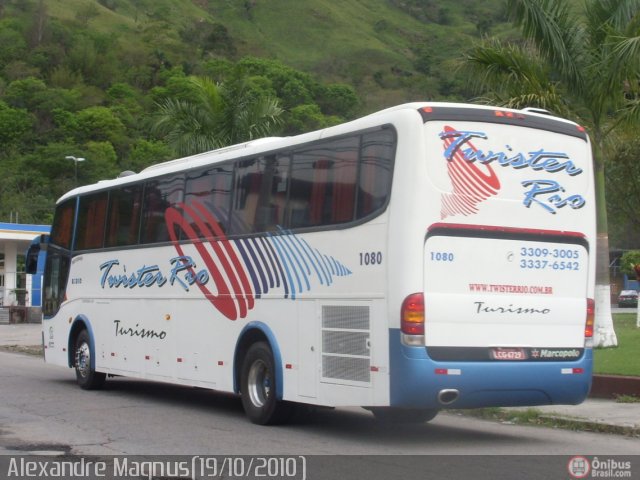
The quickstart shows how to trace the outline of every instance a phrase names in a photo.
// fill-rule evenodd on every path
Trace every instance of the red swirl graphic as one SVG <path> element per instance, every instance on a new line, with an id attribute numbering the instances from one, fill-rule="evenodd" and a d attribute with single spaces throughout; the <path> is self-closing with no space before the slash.
<path id="1" fill-rule="evenodd" d="M 217 290 L 217 294 L 213 294 L 204 284 L 197 283 L 200 290 L 216 309 L 231 320 L 246 317 L 248 311 L 254 307 L 254 296 L 246 273 L 241 262 L 231 244 L 220 228 L 217 221 L 205 207 L 197 202 L 193 202 L 193 208 L 182 203 L 176 206 L 181 209 L 193 220 L 193 224 L 188 222 L 180 211 L 176 208 L 170 207 L 165 212 L 165 219 L 171 241 L 180 256 L 185 256 L 176 233 L 176 226 L 192 241 L 198 253 L 208 270 Z M 206 238 L 211 239 L 208 243 L 213 250 L 219 263 L 222 267 L 223 274 L 209 252 L 205 242 Z M 193 225 L 199 230 L 200 234 L 196 232 Z"/>
<path id="2" fill-rule="evenodd" d="M 491 166 L 487 164 L 479 165 L 475 162 L 466 160 L 460 149 L 457 149 L 447 161 L 447 170 L 452 183 L 452 193 L 446 193 L 442 195 L 441 214 L 441 219 L 458 214 L 466 216 L 476 213 L 478 209 L 477 205 L 492 196 L 496 195 L 500 189 L 500 181 Z M 454 135 L 443 138 L 443 147 L 445 151 L 456 140 Z M 458 131 L 450 126 L 444 126 L 444 132 L 449 133 Z M 475 146 L 470 142 L 465 142 L 465 147 L 477 152 Z"/>

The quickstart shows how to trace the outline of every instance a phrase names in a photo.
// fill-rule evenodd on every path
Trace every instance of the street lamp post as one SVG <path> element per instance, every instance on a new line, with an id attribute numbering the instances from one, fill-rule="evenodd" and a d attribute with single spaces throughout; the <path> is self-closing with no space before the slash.
<path id="1" fill-rule="evenodd" d="M 81 157 L 77 157 L 69 155 L 65 157 L 65 159 L 72 160 L 74 161 L 75 181 L 75 186 L 79 185 L 78 184 L 78 162 L 86 161 L 85 160 L 85 158 Z"/>

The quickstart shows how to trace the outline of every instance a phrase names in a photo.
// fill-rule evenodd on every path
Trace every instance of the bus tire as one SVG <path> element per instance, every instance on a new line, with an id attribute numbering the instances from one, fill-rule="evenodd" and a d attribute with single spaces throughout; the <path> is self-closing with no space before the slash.
<path id="1" fill-rule="evenodd" d="M 290 417 L 293 409 L 291 404 L 277 399 L 276 392 L 276 368 L 271 349 L 266 342 L 258 342 L 251 345 L 242 362 L 240 390 L 242 403 L 245 413 L 251 422 L 260 425 L 271 425 L 286 422 Z"/>
<path id="2" fill-rule="evenodd" d="M 76 379 L 78 384 L 82 389 L 89 390 L 99 389 L 104 385 L 106 378 L 106 373 L 96 372 L 91 366 L 91 361 L 95 354 L 91 347 L 90 338 L 86 328 L 79 333 L 75 343 L 74 360 L 74 366 L 76 374 Z"/>
<path id="3" fill-rule="evenodd" d="M 375 407 L 370 409 L 377 421 L 388 424 L 394 423 L 413 424 L 419 424 L 428 422 L 434 418 L 435 418 L 439 411 L 438 409 L 403 408 L 387 407 Z"/>

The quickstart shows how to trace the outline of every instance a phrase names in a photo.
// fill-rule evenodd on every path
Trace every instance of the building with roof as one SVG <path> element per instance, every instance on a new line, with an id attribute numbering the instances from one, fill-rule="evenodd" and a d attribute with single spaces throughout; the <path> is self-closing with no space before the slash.
<path id="1" fill-rule="evenodd" d="M 24 256 L 27 249 L 34 239 L 41 235 L 50 233 L 50 226 L 44 225 L 21 224 L 7 223 L 0 222 L 0 306 L 5 307 L 21 306 L 26 307 L 40 307 L 41 302 L 42 268 L 39 264 L 39 272 L 34 275 L 27 275 L 24 271 Z"/>

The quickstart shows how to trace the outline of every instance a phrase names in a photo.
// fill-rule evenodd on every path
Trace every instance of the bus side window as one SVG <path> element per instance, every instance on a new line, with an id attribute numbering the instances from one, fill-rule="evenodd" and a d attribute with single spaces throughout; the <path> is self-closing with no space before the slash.
<path id="1" fill-rule="evenodd" d="M 311 219 L 310 196 L 311 189 L 314 179 L 314 171 L 315 155 L 311 152 L 295 152 L 293 159 L 293 164 L 291 172 L 289 203 L 289 227 L 294 228 L 300 228 L 307 227 L 312 225 Z"/>
<path id="2" fill-rule="evenodd" d="M 232 214 L 230 224 L 230 232 L 233 234 L 243 234 L 252 232 L 262 180 L 263 173 L 260 169 L 258 159 L 240 160 L 236 165 L 235 182 L 233 191 Z"/>
<path id="3" fill-rule="evenodd" d="M 388 129 L 364 134 L 363 139 L 361 157 L 360 174 L 358 186 L 357 217 L 363 218 L 377 211 L 386 205 L 391 189 L 391 177 L 395 147 L 395 136 L 392 130 Z"/>
<path id="4" fill-rule="evenodd" d="M 72 243 L 74 224 L 76 198 L 72 198 L 59 206 L 56 210 L 55 216 L 51 232 L 50 241 L 53 244 L 69 250 Z"/>
<path id="5" fill-rule="evenodd" d="M 264 173 L 260 189 L 254 223 L 254 231 L 259 232 L 276 231 L 278 226 L 284 227 L 285 212 L 287 205 L 288 180 L 290 159 L 285 156 L 269 156 L 260 158 Z"/>
<path id="6" fill-rule="evenodd" d="M 80 197 L 76 234 L 77 236 L 75 246 L 75 250 L 95 249 L 102 248 L 103 244 L 106 220 L 107 206 L 107 192 L 101 192 L 101 193 Z"/>
<path id="7" fill-rule="evenodd" d="M 236 168 L 236 175 L 231 222 L 231 233 L 238 234 L 276 231 L 278 226 L 285 226 L 287 202 L 289 169 L 290 158 L 285 155 L 281 156 L 267 155 L 248 160 L 238 161 Z"/>
<path id="8" fill-rule="evenodd" d="M 343 223 L 355 220 L 354 214 L 356 195 L 356 186 L 358 169 L 359 137 L 353 137 L 343 140 L 335 146 L 335 159 L 333 177 L 333 188 L 331 202 L 331 211 L 329 223 Z"/>
<path id="9" fill-rule="evenodd" d="M 291 176 L 290 212 L 290 228 L 296 228 L 331 225 L 354 221 L 355 191 L 358 162 L 358 151 L 359 137 L 349 137 L 320 144 L 309 150 L 295 152 Z"/>
<path id="10" fill-rule="evenodd" d="M 110 191 L 109 207 L 105 247 L 134 245 L 138 243 L 142 194 L 141 186 L 129 186 Z"/>
<path id="11" fill-rule="evenodd" d="M 184 175 L 176 175 L 147 182 L 144 187 L 143 212 L 142 216 L 141 237 L 140 242 L 144 244 L 151 243 L 166 242 L 170 240 L 168 228 L 165 219 L 165 211 L 170 207 L 181 209 L 177 205 L 182 202 L 184 198 Z M 176 238 L 180 238 L 180 232 L 176 232 Z"/>
<path id="12" fill-rule="evenodd" d="M 231 202 L 231 192 L 233 173 L 233 163 L 224 165 L 212 166 L 205 170 L 194 171 L 187 174 L 185 193 L 185 203 L 188 207 L 184 217 L 194 231 L 199 231 L 198 222 L 205 224 L 204 231 L 200 232 L 201 239 L 212 235 L 215 237 L 228 231 L 229 213 Z M 199 218 L 191 218 L 190 211 L 191 212 Z"/>

